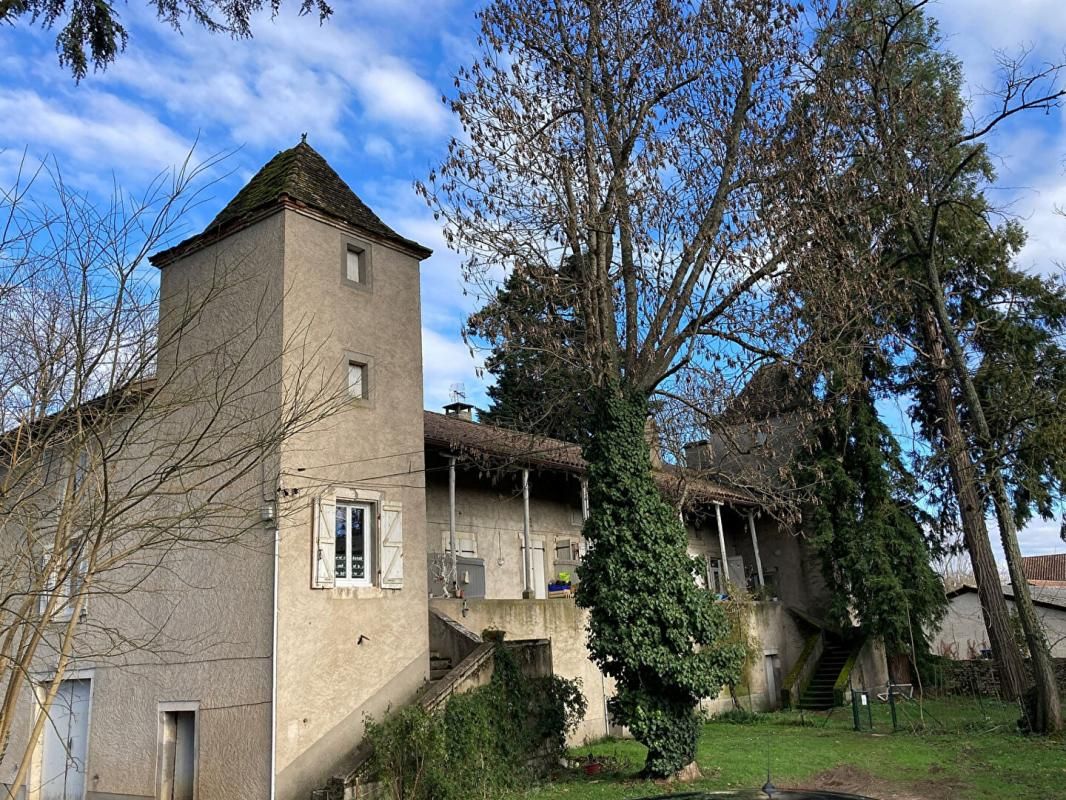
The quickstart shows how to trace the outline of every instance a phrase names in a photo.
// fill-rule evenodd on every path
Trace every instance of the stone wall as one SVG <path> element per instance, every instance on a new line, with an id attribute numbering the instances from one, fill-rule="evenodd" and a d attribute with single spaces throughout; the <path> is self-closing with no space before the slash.
<path id="1" fill-rule="evenodd" d="M 545 600 L 431 599 L 431 609 L 451 618 L 464 628 L 479 634 L 488 628 L 505 631 L 507 639 L 544 639 L 550 641 L 552 665 L 555 673 L 568 679 L 579 679 L 588 704 L 585 717 L 572 739 L 573 744 L 596 740 L 608 735 L 624 735 L 624 731 L 612 722 L 606 708 L 606 699 L 614 694 L 613 680 L 602 675 L 590 658 L 586 644 L 588 614 L 571 599 Z M 778 707 L 781 676 L 787 673 L 803 649 L 804 637 L 795 619 L 781 603 L 763 602 L 752 604 L 749 622 L 751 636 L 759 642 L 760 650 L 743 681 L 743 694 L 738 699 L 742 706 L 759 711 Z M 734 707 L 732 699 L 726 690 L 720 696 L 701 701 L 701 708 L 708 714 L 720 713 Z"/>
<path id="2" fill-rule="evenodd" d="M 933 672 L 934 689 L 942 693 L 956 695 L 969 695 L 996 696 L 999 692 L 999 683 L 995 663 L 991 660 L 962 660 L 940 659 Z M 1053 659 L 1060 690 L 1066 693 L 1066 658 Z"/>

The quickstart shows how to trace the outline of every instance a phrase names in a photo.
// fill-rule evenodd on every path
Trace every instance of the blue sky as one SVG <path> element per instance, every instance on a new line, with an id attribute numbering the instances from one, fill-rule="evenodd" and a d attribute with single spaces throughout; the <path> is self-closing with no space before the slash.
<path id="1" fill-rule="evenodd" d="M 273 153 L 297 143 L 301 132 L 390 226 L 436 250 L 422 271 L 425 404 L 432 409 L 447 402 L 450 385 L 462 382 L 475 402 L 483 397 L 484 381 L 476 375 L 476 361 L 458 335 L 466 313 L 479 303 L 463 289 L 456 256 L 446 250 L 438 225 L 410 187 L 439 159 L 456 124 L 439 100 L 458 65 L 469 60 L 476 34 L 474 4 L 452 0 L 338 0 L 327 24 L 295 16 L 296 1 L 288 0 L 276 21 L 265 15 L 254 22 L 255 39 L 240 41 L 209 35 L 191 24 L 180 37 L 155 21 L 145 2 L 117 3 L 130 33 L 130 46 L 106 73 L 90 74 L 79 86 L 57 64 L 53 34 L 24 24 L 0 29 L 0 182 L 7 183 L 25 148 L 31 158 L 56 157 L 69 183 L 90 192 L 106 190 L 113 181 L 133 190 L 183 158 L 195 140 L 202 155 L 237 150 L 218 171 L 219 182 L 188 226 L 197 231 Z M 1066 116 L 1059 110 L 1030 116 L 1005 128 L 993 143 L 1000 175 L 997 199 L 1022 219 L 1032 237 L 1021 259 L 1025 268 L 1050 273 L 1065 259 L 1066 219 L 1053 213 L 1066 203 Z M 1066 18 L 1058 0 L 944 0 L 932 6 L 952 49 L 963 59 L 976 110 L 989 109 L 980 91 L 995 84 L 995 51 L 1030 47 L 1036 59 L 1060 60 L 1066 43 Z M 1030 526 L 1023 536 L 1023 551 L 1034 553 L 1057 549 L 1058 522 Z"/>

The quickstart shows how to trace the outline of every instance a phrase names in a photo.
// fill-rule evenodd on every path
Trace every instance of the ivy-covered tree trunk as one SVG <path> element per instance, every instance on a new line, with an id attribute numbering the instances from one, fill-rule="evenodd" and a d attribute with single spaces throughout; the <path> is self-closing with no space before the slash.
<path id="1" fill-rule="evenodd" d="M 610 701 L 610 710 L 648 750 L 644 773 L 648 777 L 670 776 L 695 760 L 698 731 L 696 707 L 700 698 L 717 695 L 723 685 L 738 680 L 743 658 L 742 646 L 722 642 L 729 632 L 725 614 L 695 582 L 697 562 L 687 554 L 685 531 L 677 510 L 664 501 L 654 481 L 644 429 L 648 408 L 645 394 L 613 386 L 599 392 L 594 399 L 594 435 L 585 448 L 591 514 L 583 530 L 590 547 L 582 565 L 578 604 L 590 610 L 589 646 L 593 660 L 616 682 L 616 696 Z"/>

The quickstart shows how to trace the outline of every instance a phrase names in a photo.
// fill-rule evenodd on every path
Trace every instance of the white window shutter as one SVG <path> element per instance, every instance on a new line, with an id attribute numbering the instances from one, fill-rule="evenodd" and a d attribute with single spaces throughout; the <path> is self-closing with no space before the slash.
<path id="1" fill-rule="evenodd" d="M 336 534 L 335 529 L 335 504 L 321 497 L 314 499 L 312 504 L 313 522 L 312 549 L 312 566 L 311 587 L 317 589 L 328 589 L 334 587 Z"/>
<path id="2" fill-rule="evenodd" d="M 380 584 L 382 588 L 399 589 L 403 587 L 403 550 L 402 505 L 398 503 L 386 503 L 381 506 L 380 543 Z"/>

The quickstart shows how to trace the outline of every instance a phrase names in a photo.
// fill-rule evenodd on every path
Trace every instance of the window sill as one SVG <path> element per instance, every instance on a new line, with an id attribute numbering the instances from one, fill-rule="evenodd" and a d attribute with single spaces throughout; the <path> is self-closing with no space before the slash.
<path id="1" fill-rule="evenodd" d="M 373 292 L 372 284 L 368 282 L 358 281 L 354 281 L 346 277 L 341 277 L 341 285 L 346 288 L 351 289 L 364 294 L 372 294 Z"/>
<path id="2" fill-rule="evenodd" d="M 331 597 L 342 600 L 351 599 L 370 599 L 383 597 L 387 591 L 380 587 L 371 585 L 357 586 L 342 585 L 334 587 L 331 592 Z"/>

